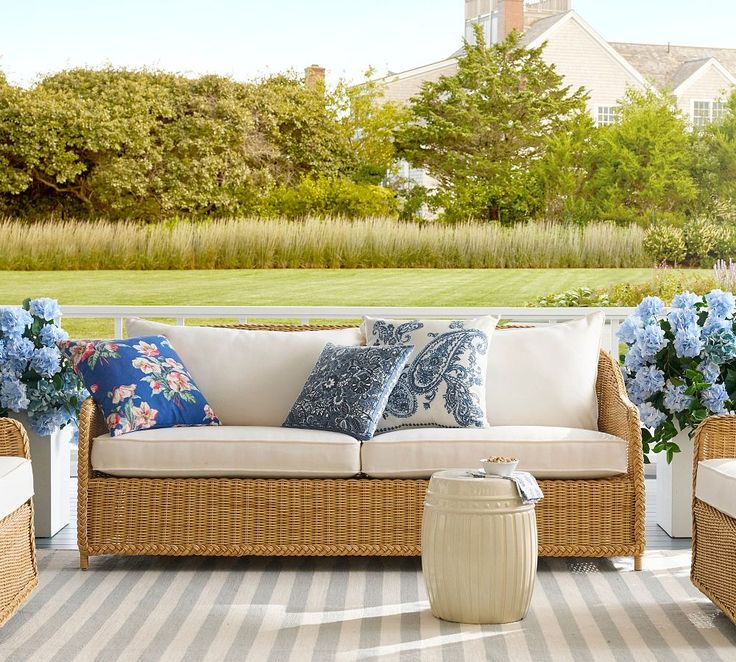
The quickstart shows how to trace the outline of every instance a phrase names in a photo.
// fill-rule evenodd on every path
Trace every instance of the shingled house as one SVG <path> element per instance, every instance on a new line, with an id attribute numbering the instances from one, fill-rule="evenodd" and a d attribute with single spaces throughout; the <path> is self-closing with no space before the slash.
<path id="1" fill-rule="evenodd" d="M 702 125 L 718 117 L 723 111 L 723 101 L 736 83 L 736 49 L 608 42 L 578 14 L 571 8 L 573 0 L 465 0 L 465 37 L 471 41 L 474 37 L 473 24 L 481 24 L 488 44 L 498 42 L 515 29 L 523 33 L 522 43 L 531 48 L 547 43 L 542 55 L 573 88 L 584 87 L 589 93 L 588 107 L 594 120 L 600 125 L 615 121 L 617 102 L 629 87 L 640 89 L 650 86 L 673 93 L 681 110 L 696 125 Z M 418 92 L 422 82 L 453 74 L 457 67 L 457 58 L 463 53 L 461 48 L 444 60 L 401 72 L 389 74 L 385 79 L 387 100 L 405 101 Z"/>

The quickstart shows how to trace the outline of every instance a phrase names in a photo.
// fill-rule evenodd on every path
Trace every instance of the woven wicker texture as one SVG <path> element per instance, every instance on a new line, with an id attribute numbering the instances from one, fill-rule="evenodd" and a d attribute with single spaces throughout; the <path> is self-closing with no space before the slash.
<path id="1" fill-rule="evenodd" d="M 117 478 L 93 472 L 90 464 L 91 440 L 106 431 L 102 415 L 91 400 L 86 401 L 80 414 L 78 532 L 81 566 L 86 569 L 89 555 L 114 554 L 231 555 L 419 555 L 423 504 L 428 481 L 400 479 L 151 479 Z M 626 439 L 629 444 L 628 474 L 610 479 L 539 481 L 546 498 L 536 507 L 541 556 L 634 556 L 638 569 L 645 544 L 644 471 L 638 413 L 627 397 L 618 366 L 610 354 L 600 353 L 597 388 L 600 430 Z M 239 325 L 230 328 L 291 331 L 346 327 L 345 323 L 327 326 Z"/>
<path id="2" fill-rule="evenodd" d="M 38 579 L 33 522 L 33 507 L 31 499 L 0 521 L 0 627 L 10 618 L 24 602 L 37 585 Z M 15 420 L 2 418 L 0 422 L 0 455 L 22 457 L 30 459 L 28 437 L 22 426 Z"/>
<path id="3" fill-rule="evenodd" d="M 694 496 L 693 503 L 692 557 L 691 576 L 692 583 L 729 617 L 736 624 L 736 520 L 719 511 Z M 698 464 L 701 460 L 724 458 L 736 458 L 736 416 L 716 416 L 707 419 L 697 429 L 694 440 L 693 494 Z"/>

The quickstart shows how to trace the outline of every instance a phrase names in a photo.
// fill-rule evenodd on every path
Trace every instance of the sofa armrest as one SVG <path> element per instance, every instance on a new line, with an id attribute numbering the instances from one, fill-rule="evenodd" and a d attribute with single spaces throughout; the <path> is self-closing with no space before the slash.
<path id="1" fill-rule="evenodd" d="M 27 434 L 22 424 L 11 418 L 0 418 L 0 456 L 12 456 L 21 457 L 30 460 L 29 442 Z"/>
<path id="2" fill-rule="evenodd" d="M 629 474 L 641 472 L 643 481 L 643 456 L 642 437 L 638 408 L 629 400 L 619 366 L 615 360 L 608 352 L 600 351 L 597 384 L 598 409 L 599 413 L 598 425 L 600 431 L 625 439 L 629 445 Z"/>
<path id="3" fill-rule="evenodd" d="M 79 437 L 78 460 L 78 470 L 80 478 L 84 474 L 85 478 L 91 473 L 91 452 L 93 439 L 107 431 L 104 417 L 101 411 L 90 397 L 83 402 L 79 416 Z"/>
<path id="4" fill-rule="evenodd" d="M 710 459 L 729 458 L 736 458 L 736 415 L 720 415 L 707 418 L 697 428 L 694 437 L 694 463 L 696 468 L 699 461 Z"/>

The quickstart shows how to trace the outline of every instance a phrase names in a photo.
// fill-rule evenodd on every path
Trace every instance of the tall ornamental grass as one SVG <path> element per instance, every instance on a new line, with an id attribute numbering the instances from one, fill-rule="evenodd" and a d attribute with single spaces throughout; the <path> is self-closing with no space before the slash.
<path id="1" fill-rule="evenodd" d="M 547 268 L 644 267 L 652 265 L 643 250 L 643 231 L 635 226 L 623 227 L 602 223 L 582 227 L 530 222 L 505 228 L 496 224 L 472 224 L 448 225 L 437 223 L 415 224 L 380 218 L 359 221 L 314 219 L 302 221 L 238 219 L 203 222 L 183 221 L 166 225 L 145 225 L 128 222 L 47 221 L 31 224 L 8 218 L 0 220 L 0 270 L 199 269 L 309 268 Z"/>

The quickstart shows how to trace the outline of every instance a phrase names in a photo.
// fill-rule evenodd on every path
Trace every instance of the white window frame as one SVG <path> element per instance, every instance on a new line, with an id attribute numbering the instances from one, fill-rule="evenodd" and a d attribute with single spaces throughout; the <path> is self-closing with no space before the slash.
<path id="1" fill-rule="evenodd" d="M 596 108 L 596 113 L 595 122 L 597 127 L 608 126 L 617 123 L 619 116 L 619 106 L 614 104 L 612 105 L 609 104 L 605 105 L 598 105 Z M 609 117 L 610 121 L 601 122 L 601 116 L 603 112 Z"/>
<path id="2" fill-rule="evenodd" d="M 726 111 L 726 101 L 721 98 L 717 99 L 692 99 L 690 103 L 690 115 L 692 126 L 695 128 L 700 128 L 704 127 L 718 119 L 722 118 Z M 696 122 L 695 107 L 696 104 L 707 104 L 707 116 L 697 119 L 703 119 L 704 121 L 700 122 Z M 715 109 L 716 104 L 719 104 L 718 115 L 715 114 L 716 108 Z"/>

